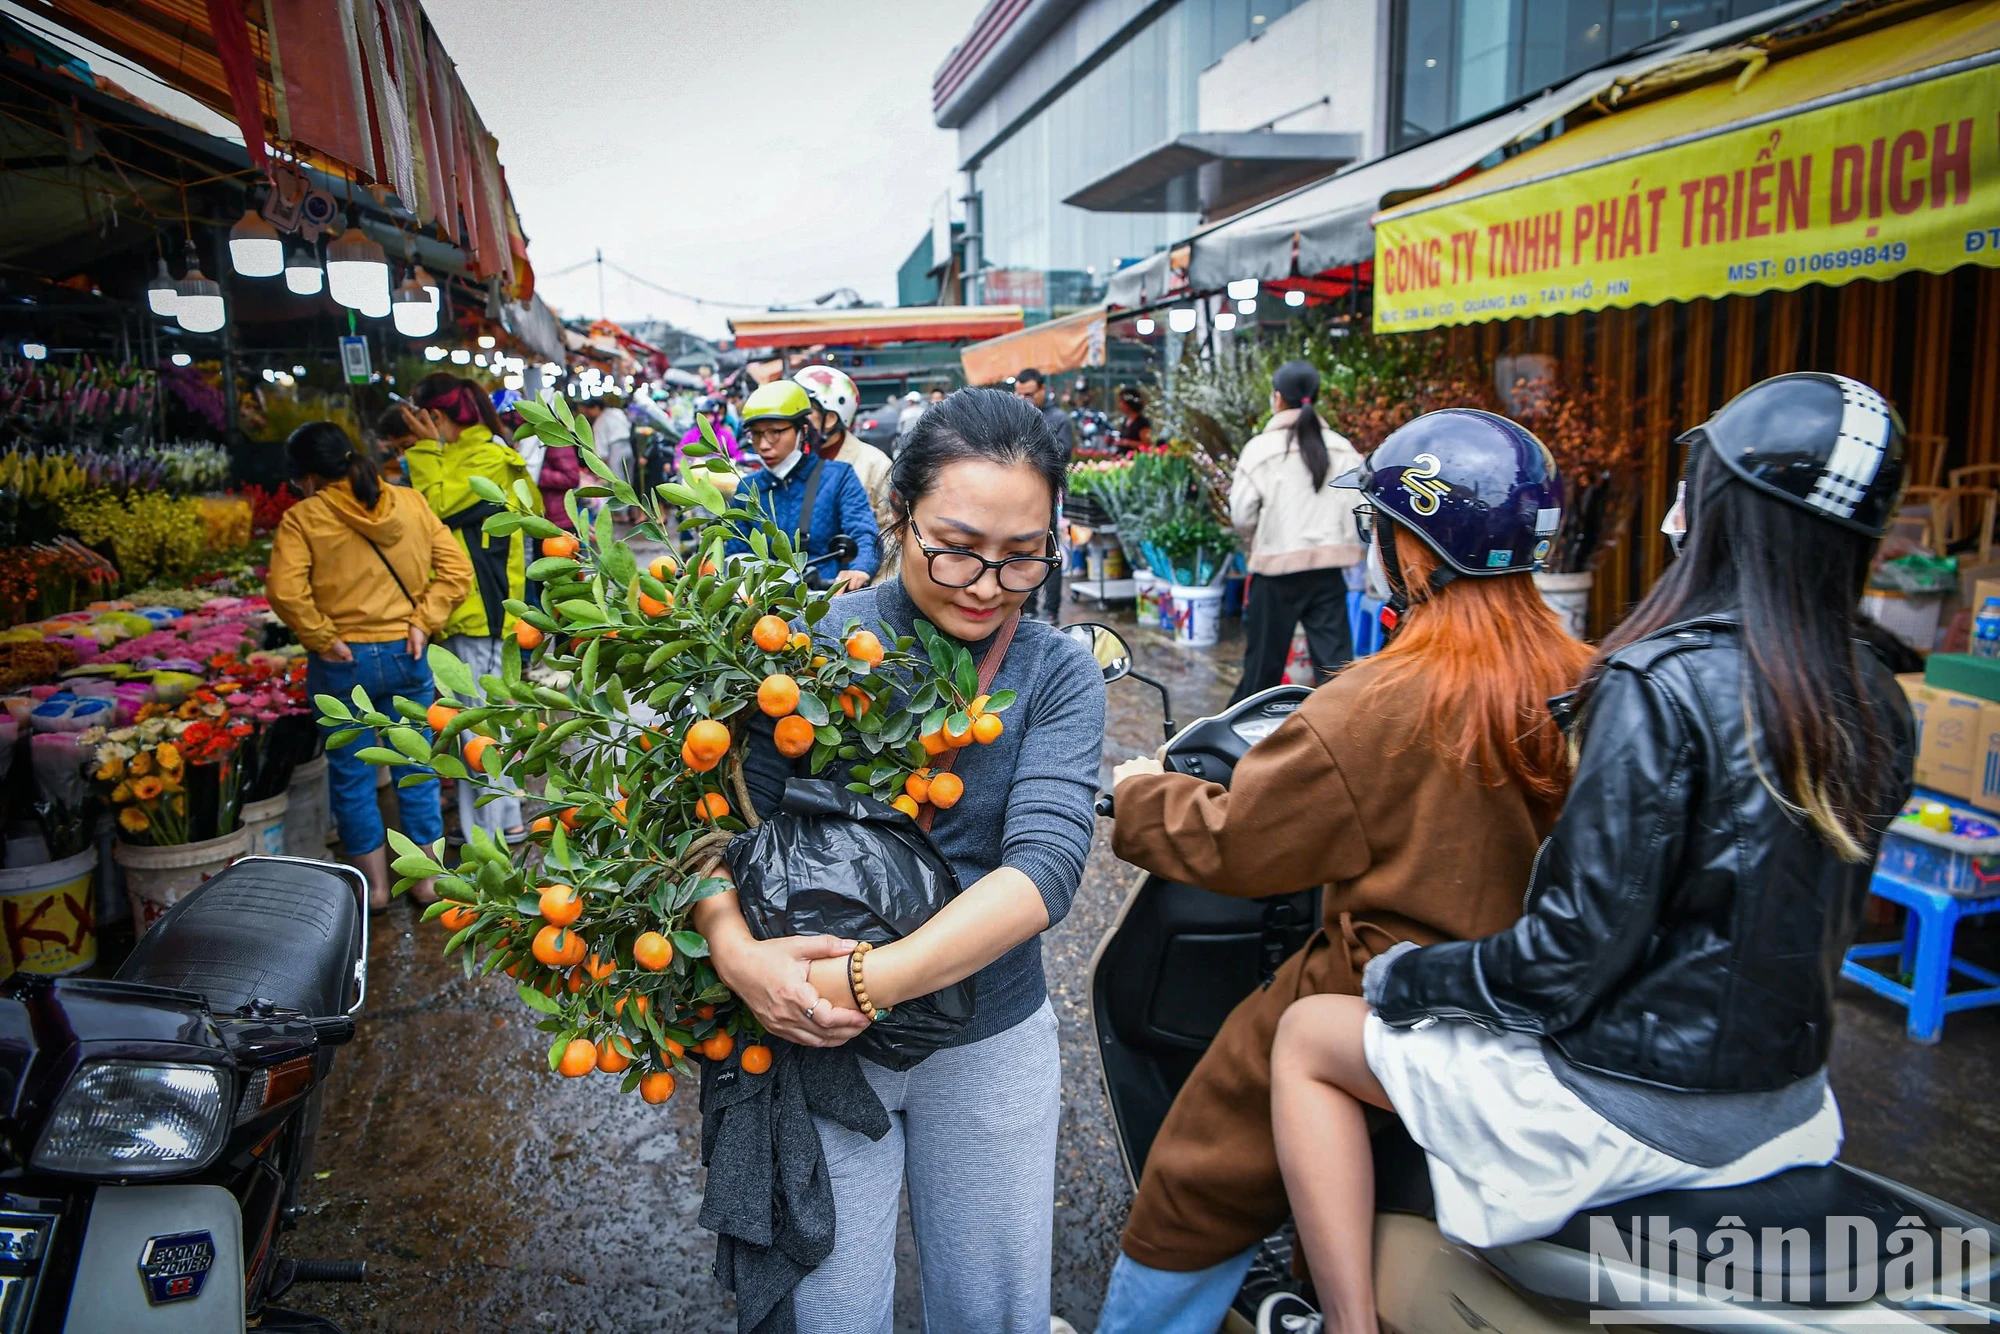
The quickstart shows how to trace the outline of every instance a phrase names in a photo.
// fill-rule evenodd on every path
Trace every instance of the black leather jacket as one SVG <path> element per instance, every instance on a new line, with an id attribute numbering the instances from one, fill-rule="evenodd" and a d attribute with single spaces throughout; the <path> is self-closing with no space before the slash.
<path id="1" fill-rule="evenodd" d="M 1898 767 L 1862 864 L 1845 863 L 1760 781 L 1743 703 L 1746 656 L 1733 618 L 1713 616 L 1670 626 L 1612 657 L 1582 721 L 1586 735 L 1568 802 L 1536 861 L 1523 918 L 1510 930 L 1481 940 L 1434 945 L 1405 955 L 1390 965 L 1377 1013 L 1391 1026 L 1408 1027 L 1429 1019 L 1468 1020 L 1493 1028 L 1545 1035 L 1576 1066 L 1692 1092 L 1776 1089 L 1823 1067 L 1831 1044 L 1833 983 L 1859 922 L 1881 833 L 1910 794 L 1914 728 L 1903 692 L 1873 653 L 1858 646 L 1876 726 L 1891 736 Z"/>

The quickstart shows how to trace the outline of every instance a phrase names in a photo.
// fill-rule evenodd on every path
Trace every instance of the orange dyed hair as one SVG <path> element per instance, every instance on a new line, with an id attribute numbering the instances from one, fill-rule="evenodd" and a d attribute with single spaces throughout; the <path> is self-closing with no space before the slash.
<path id="1" fill-rule="evenodd" d="M 1567 744 L 1548 709 L 1547 700 L 1576 688 L 1593 653 L 1587 645 L 1569 636 L 1525 573 L 1455 580 L 1436 590 L 1428 580 L 1441 561 L 1421 540 L 1405 532 L 1395 546 L 1411 601 L 1393 641 L 1377 656 L 1378 669 L 1362 699 L 1378 691 L 1415 692 L 1415 712 L 1433 745 L 1449 760 L 1473 766 L 1487 785 L 1498 786 L 1510 780 L 1547 807 L 1559 806 L 1566 795 L 1572 771 Z"/>

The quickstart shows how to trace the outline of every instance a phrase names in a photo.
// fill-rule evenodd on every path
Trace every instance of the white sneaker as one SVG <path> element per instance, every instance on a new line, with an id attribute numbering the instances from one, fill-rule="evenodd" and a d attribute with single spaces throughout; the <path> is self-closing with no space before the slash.
<path id="1" fill-rule="evenodd" d="M 1052 1315 L 1050 1322 L 1050 1334 L 1078 1334 L 1071 1324 L 1061 1317 Z"/>
<path id="2" fill-rule="evenodd" d="M 1321 1334 L 1323 1327 L 1323 1317 L 1309 1302 L 1294 1293 L 1280 1292 L 1268 1295 L 1259 1306 L 1256 1329 L 1257 1334 Z"/>

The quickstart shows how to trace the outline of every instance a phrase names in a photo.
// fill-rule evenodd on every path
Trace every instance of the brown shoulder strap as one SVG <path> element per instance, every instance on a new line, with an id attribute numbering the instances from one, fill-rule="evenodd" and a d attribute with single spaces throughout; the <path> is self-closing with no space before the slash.
<path id="1" fill-rule="evenodd" d="M 1020 621 L 1020 614 L 1017 610 L 998 630 L 979 667 L 977 694 L 989 694 L 999 672 L 1006 653 Z M 938 809 L 928 802 L 924 802 L 917 817 L 917 823 L 926 833 L 930 831 Z M 958 751 L 949 750 L 938 756 L 930 767 L 936 772 L 946 772 L 952 768 Z"/>

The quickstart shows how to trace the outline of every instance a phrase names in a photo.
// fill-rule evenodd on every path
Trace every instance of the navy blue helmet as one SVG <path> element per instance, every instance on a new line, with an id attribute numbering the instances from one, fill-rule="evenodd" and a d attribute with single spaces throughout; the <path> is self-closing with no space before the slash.
<path id="1" fill-rule="evenodd" d="M 1359 490 L 1373 507 L 1416 534 L 1458 575 L 1479 577 L 1537 570 L 1546 559 L 1561 518 L 1562 485 L 1549 451 L 1532 433 L 1509 419 L 1479 410 L 1453 408 L 1423 414 L 1392 433 L 1360 466 L 1335 479 L 1333 486 Z"/>

